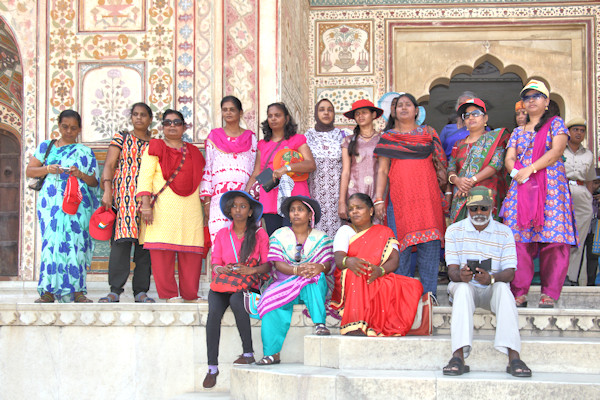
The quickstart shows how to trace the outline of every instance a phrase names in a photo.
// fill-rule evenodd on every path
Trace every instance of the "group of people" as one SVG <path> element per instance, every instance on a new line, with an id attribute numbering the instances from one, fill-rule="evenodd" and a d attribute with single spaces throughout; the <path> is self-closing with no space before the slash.
<path id="1" fill-rule="evenodd" d="M 116 133 L 111 141 L 101 179 L 92 150 L 77 142 L 82 120 L 74 110 L 63 111 L 59 117 L 60 140 L 42 141 L 27 168 L 28 177 L 46 178 L 38 197 L 38 215 L 43 238 L 38 302 L 70 301 L 87 302 L 85 276 L 93 250 L 92 232 L 110 229 L 109 292 L 100 302 L 118 302 L 129 273 L 132 244 L 135 264 L 133 284 L 135 302 L 156 302 L 147 295 L 152 270 L 159 298 L 172 302 L 197 302 L 202 260 L 211 246 L 212 281 L 208 297 L 207 344 L 209 369 L 203 386 L 216 385 L 221 318 L 228 307 L 233 310 L 244 350 L 235 363 L 265 365 L 279 363 L 281 349 L 290 324 L 294 304 L 304 303 L 315 325 L 315 335 L 329 335 L 325 320 L 330 312 L 340 317 L 342 335 L 401 336 L 410 331 L 421 297 L 429 292 L 435 299 L 440 258 L 444 247 L 453 304 L 452 331 L 453 357 L 443 373 L 455 376 L 469 371 L 464 362 L 472 342 L 472 316 L 475 305 L 491 308 L 499 320 L 495 346 L 509 356 L 507 371 L 515 376 L 531 376 L 531 371 L 519 358 L 520 345 L 516 307 L 525 306 L 534 271 L 534 259 L 538 257 L 542 287 L 539 307 L 553 307 L 565 282 L 571 250 L 586 238 L 590 223 L 577 236 L 571 192 L 593 177 L 588 169 L 574 168 L 585 176 L 569 177 L 563 159 L 570 133 L 562 120 L 548 109 L 550 93 L 542 82 L 533 80 L 523 87 L 516 130 L 489 129 L 486 103 L 469 92 L 457 101 L 458 122 L 445 127 L 441 138 L 432 127 L 418 123 L 419 107 L 413 95 L 401 92 L 393 101 L 387 126 L 379 133 L 374 123 L 384 112 L 368 100 L 358 100 L 344 115 L 357 123 L 352 134 L 334 126 L 334 103 L 324 98 L 314 106 L 315 126 L 302 135 L 284 103 L 272 103 L 262 124 L 263 140 L 241 126 L 243 110 L 240 100 L 230 95 L 220 101 L 224 127 L 212 130 L 205 142 L 205 155 L 182 138 L 187 126 L 182 113 L 169 109 L 162 114 L 163 139 L 152 139 L 149 129 L 153 113 L 148 105 L 138 102 L 130 109 L 133 130 Z M 262 319 L 263 358 L 255 362 L 246 297 L 261 292 L 256 314 Z M 114 214 L 107 223 L 93 216 L 104 211 Z M 420 280 L 415 279 L 411 253 L 415 253 Z M 73 197 L 77 205 L 66 207 L 67 198 Z M 105 191 L 98 209 L 99 187 Z M 175 280 L 175 259 L 179 278 Z"/>

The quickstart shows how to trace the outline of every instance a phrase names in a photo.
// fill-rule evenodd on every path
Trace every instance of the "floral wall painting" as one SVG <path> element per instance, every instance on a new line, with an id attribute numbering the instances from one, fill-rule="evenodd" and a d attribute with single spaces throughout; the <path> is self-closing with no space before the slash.
<path id="1" fill-rule="evenodd" d="M 316 89 L 315 98 L 315 103 L 325 98 L 329 100 L 333 103 L 335 109 L 337 122 L 348 122 L 347 118 L 343 116 L 343 113 L 351 109 L 354 102 L 361 99 L 367 99 L 375 102 L 374 97 L 374 86 L 365 86 L 363 87 L 325 87 Z"/>
<path id="2" fill-rule="evenodd" d="M 140 62 L 125 65 L 80 63 L 80 107 L 82 118 L 82 142 L 88 143 L 109 141 L 117 131 L 130 128 L 129 115 L 129 110 L 132 104 L 145 100 L 146 96 L 144 88 L 145 74 L 144 64 Z"/>
<path id="3" fill-rule="evenodd" d="M 317 39 L 318 43 L 317 66 L 317 75 L 359 74 L 362 75 L 373 73 L 372 36 L 372 21 L 365 21 L 363 22 L 351 22 L 339 23 L 317 22 Z"/>
<path id="4" fill-rule="evenodd" d="M 145 30 L 146 11 L 146 0 L 79 0 L 79 32 L 104 32 L 117 31 L 121 32 L 126 31 L 141 31 Z"/>

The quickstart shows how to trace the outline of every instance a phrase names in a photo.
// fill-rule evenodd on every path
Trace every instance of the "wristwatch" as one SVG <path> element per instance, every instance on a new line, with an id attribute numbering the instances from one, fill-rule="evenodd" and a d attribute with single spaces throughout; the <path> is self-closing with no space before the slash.
<path id="1" fill-rule="evenodd" d="M 495 278 L 494 274 L 490 274 L 490 285 L 493 285 L 495 282 Z"/>

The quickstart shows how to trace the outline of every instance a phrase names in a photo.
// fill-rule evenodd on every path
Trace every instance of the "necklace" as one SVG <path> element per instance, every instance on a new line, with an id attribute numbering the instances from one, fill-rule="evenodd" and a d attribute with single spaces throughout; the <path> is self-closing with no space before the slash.
<path id="1" fill-rule="evenodd" d="M 375 137 L 376 132 L 373 130 L 370 136 L 366 136 L 361 133 L 359 133 L 360 137 L 362 137 L 364 139 L 369 139 L 373 137 L 374 135 Z"/>

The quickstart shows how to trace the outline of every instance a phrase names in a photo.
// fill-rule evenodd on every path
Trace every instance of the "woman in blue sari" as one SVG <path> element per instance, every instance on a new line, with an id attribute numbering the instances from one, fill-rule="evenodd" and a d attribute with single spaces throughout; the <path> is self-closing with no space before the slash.
<path id="1" fill-rule="evenodd" d="M 88 229 L 91 215 L 98 206 L 97 192 L 99 172 L 93 150 L 76 142 L 81 129 L 81 116 L 73 110 L 64 110 L 58 117 L 59 131 L 61 135 L 58 140 L 46 140 L 40 144 L 27 166 L 26 175 L 32 178 L 47 177 L 38 195 L 37 211 L 42 237 L 42 246 L 40 272 L 38 287 L 40 297 L 35 303 L 68 302 L 72 301 L 84 303 L 93 302 L 86 297 L 86 268 L 90 268 L 93 251 L 93 242 Z M 72 202 L 68 205 L 64 204 L 67 182 L 71 176 L 75 178 L 81 195 L 79 205 Z"/>

